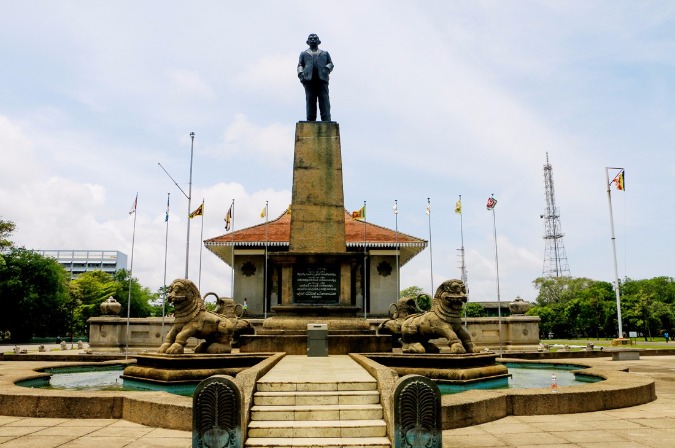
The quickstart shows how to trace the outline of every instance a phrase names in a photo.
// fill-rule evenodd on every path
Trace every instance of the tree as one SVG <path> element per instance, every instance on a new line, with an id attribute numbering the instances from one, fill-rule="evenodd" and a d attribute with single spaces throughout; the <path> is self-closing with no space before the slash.
<path id="1" fill-rule="evenodd" d="M 174 306 L 165 299 L 168 295 L 169 289 L 169 285 L 165 286 L 160 286 L 157 291 L 157 292 L 153 294 L 153 298 L 151 302 L 150 301 L 151 316 L 157 317 L 161 317 L 163 315 L 168 316 L 174 312 Z M 215 309 L 216 304 L 213 304 L 213 309 Z M 207 305 L 205 302 L 205 306 Z"/>
<path id="2" fill-rule="evenodd" d="M 429 294 L 425 293 L 421 287 L 417 286 L 411 286 L 400 291 L 400 298 L 411 298 L 415 299 L 416 304 L 417 308 L 423 311 L 427 311 L 431 309 L 432 304 L 432 300 Z"/>
<path id="3" fill-rule="evenodd" d="M 421 294 L 425 293 L 424 292 L 422 288 L 418 286 L 410 286 L 410 287 L 403 289 L 400 293 L 400 297 L 405 298 L 415 298 Z"/>
<path id="4" fill-rule="evenodd" d="M 152 313 L 152 307 L 151 302 L 156 298 L 148 287 L 142 287 L 136 278 L 131 279 L 131 294 L 129 294 L 130 278 L 130 272 L 124 268 L 115 272 L 114 278 L 121 286 L 119 293 L 115 298 L 122 306 L 123 313 L 126 313 L 129 301 L 129 296 L 131 296 L 130 317 L 149 317 Z"/>
<path id="5" fill-rule="evenodd" d="M 9 239 L 10 235 L 15 229 L 15 225 L 13 222 L 0 219 L 0 269 L 5 265 L 4 255 L 3 257 L 2 251 L 9 248 L 13 247 L 13 243 Z"/>
<path id="6" fill-rule="evenodd" d="M 91 317 L 100 315 L 100 309 L 101 303 L 111 297 L 115 298 L 119 301 L 122 289 L 122 285 L 114 279 L 112 275 L 99 270 L 82 273 L 71 281 L 69 291 L 74 309 L 72 327 L 73 332 L 81 334 L 86 333 L 87 329 L 87 320 Z"/>
<path id="7" fill-rule="evenodd" d="M 0 315 L 0 331 L 9 330 L 12 336 L 12 340 L 16 342 L 29 340 L 32 336 L 47 336 L 64 332 L 68 327 L 71 312 L 68 293 L 68 274 L 55 260 L 22 248 L 12 248 L 4 257 L 5 264 L 0 267 L 0 305 L 4 309 Z"/>
<path id="8" fill-rule="evenodd" d="M 616 333 L 616 309 L 614 299 L 614 290 L 611 283 L 584 278 L 571 278 L 563 277 L 545 278 L 536 278 L 533 285 L 540 290 L 536 300 L 538 305 L 528 311 L 527 315 L 536 315 L 541 318 L 540 327 L 542 334 L 547 335 L 550 331 L 557 337 L 593 336 L 598 337 Z"/>
<path id="9" fill-rule="evenodd" d="M 629 328 L 639 330 L 646 339 L 671 329 L 675 323 L 675 312 L 673 308 L 675 304 L 675 280 L 671 277 L 656 277 L 651 279 L 635 280 L 626 277 L 621 286 L 622 305 L 623 317 Z"/>
<path id="10" fill-rule="evenodd" d="M 13 243 L 9 239 L 12 233 L 15 229 L 15 225 L 13 222 L 0 219 L 0 250 L 6 249 L 12 247 Z"/>
<path id="11" fill-rule="evenodd" d="M 487 317 L 487 313 L 485 309 L 481 304 L 473 302 L 466 302 L 465 307 L 466 317 Z"/>

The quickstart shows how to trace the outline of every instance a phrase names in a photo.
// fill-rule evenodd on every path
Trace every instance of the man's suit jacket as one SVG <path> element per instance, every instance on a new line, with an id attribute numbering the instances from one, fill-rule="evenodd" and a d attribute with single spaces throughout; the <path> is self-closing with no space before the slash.
<path id="1" fill-rule="evenodd" d="M 329 82 L 329 75 L 333 68 L 334 67 L 330 56 L 328 52 L 322 50 L 318 50 L 318 53 L 314 58 L 308 49 L 300 54 L 297 72 L 304 74 L 304 81 L 310 81 L 313 76 L 314 63 L 316 62 L 320 79 L 325 82 Z"/>

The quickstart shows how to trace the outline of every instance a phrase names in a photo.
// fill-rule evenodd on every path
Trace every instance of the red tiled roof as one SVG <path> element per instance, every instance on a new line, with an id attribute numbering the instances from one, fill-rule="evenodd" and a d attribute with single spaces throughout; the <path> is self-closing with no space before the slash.
<path id="1" fill-rule="evenodd" d="M 209 239 L 203 241 L 206 247 L 229 264 L 232 245 L 239 246 L 252 246 L 263 247 L 267 244 L 269 246 L 283 246 L 288 247 L 290 239 L 290 231 L 291 215 L 290 208 L 276 219 Z M 364 225 L 366 246 L 372 248 L 389 248 L 394 249 L 398 245 L 401 250 L 401 265 L 423 250 L 427 246 L 427 241 L 371 223 L 354 219 L 349 212 L 345 210 L 345 231 L 347 248 L 354 247 L 364 247 Z"/>

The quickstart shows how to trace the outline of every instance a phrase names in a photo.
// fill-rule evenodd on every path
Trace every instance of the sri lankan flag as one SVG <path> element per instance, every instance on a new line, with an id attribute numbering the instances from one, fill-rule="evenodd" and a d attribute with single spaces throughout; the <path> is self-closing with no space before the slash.
<path id="1" fill-rule="evenodd" d="M 613 182 L 618 190 L 625 191 L 625 183 L 624 185 L 625 171 L 621 170 L 613 180 L 612 182 Z"/>
<path id="2" fill-rule="evenodd" d="M 366 218 L 366 209 L 365 204 L 363 207 L 356 211 L 352 211 L 352 218 L 353 218 L 357 220 L 365 220 Z"/>
<path id="3" fill-rule="evenodd" d="M 204 206 L 204 202 L 202 202 L 202 204 L 195 210 L 193 212 L 189 214 L 189 218 L 191 219 L 197 216 L 203 216 Z"/>

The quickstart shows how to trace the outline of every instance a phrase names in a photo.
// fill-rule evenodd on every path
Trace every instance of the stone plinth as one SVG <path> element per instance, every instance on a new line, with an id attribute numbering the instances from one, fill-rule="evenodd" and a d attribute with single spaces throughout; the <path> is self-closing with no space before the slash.
<path id="1" fill-rule="evenodd" d="M 395 370 L 400 376 L 413 374 L 428 377 L 443 383 L 457 384 L 484 381 L 488 379 L 503 378 L 508 374 L 508 369 L 502 364 L 496 363 L 497 354 L 491 353 L 469 354 L 411 354 L 389 353 L 369 353 L 362 355 L 372 360 Z"/>
<path id="2" fill-rule="evenodd" d="M 258 353 L 254 354 L 220 354 L 216 355 L 200 354 L 186 354 L 174 355 L 160 354 L 136 355 L 137 363 L 125 368 L 123 378 L 156 383 L 195 383 L 203 380 L 213 375 L 235 375 L 267 359 L 271 354 Z"/>
<path id="3" fill-rule="evenodd" d="M 540 318 L 537 316 L 526 316 L 518 315 L 505 317 L 501 318 L 502 346 L 505 350 L 529 350 L 536 351 L 539 343 L 539 326 Z M 487 347 L 493 349 L 498 349 L 500 344 L 499 331 L 499 319 L 495 317 L 482 317 L 480 318 L 468 318 L 467 320 L 469 333 L 473 342 L 480 347 Z"/>
<path id="4" fill-rule="evenodd" d="M 240 353 L 275 352 L 285 352 L 290 355 L 307 355 L 307 333 L 301 334 L 290 331 L 284 331 L 277 334 L 273 331 L 268 334 L 242 335 L 240 339 Z M 341 332 L 332 334 L 329 332 L 327 339 L 328 355 L 343 355 L 351 353 L 378 352 L 384 352 L 392 350 L 390 337 L 371 334 L 356 334 L 352 332 Z"/>
<path id="5" fill-rule="evenodd" d="M 339 125 L 334 122 L 299 122 L 296 126 L 291 214 L 291 223 L 289 251 L 298 253 L 313 254 L 346 252 L 344 199 Z"/>
<path id="6" fill-rule="evenodd" d="M 164 321 L 164 335 L 162 335 L 162 317 L 140 318 L 129 318 L 129 338 L 127 343 L 127 318 L 102 316 L 88 318 L 89 330 L 89 345 L 95 351 L 124 351 L 128 344 L 130 352 L 151 349 L 155 350 L 162 344 L 164 337 L 172 327 L 174 321 L 174 317 L 166 317 Z M 199 342 L 191 337 L 187 346 L 194 347 Z"/>

